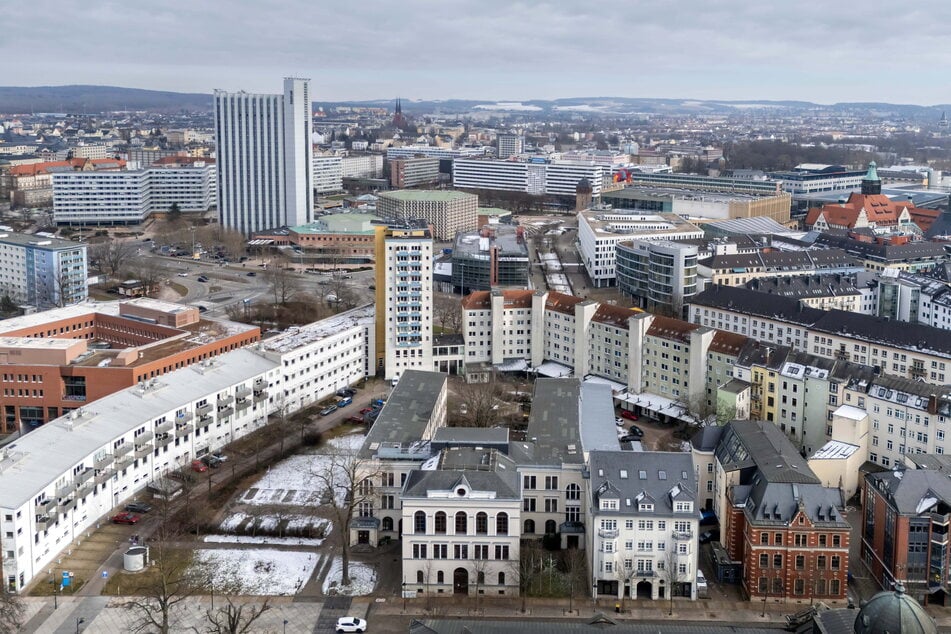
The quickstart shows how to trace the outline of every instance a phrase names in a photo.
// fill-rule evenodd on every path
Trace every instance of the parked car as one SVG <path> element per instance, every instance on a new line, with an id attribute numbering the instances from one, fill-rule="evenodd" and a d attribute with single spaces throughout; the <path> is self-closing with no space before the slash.
<path id="1" fill-rule="evenodd" d="M 714 529 L 712 530 L 706 531 L 700 534 L 699 539 L 699 543 L 703 544 L 707 543 L 711 541 L 715 541 L 719 539 L 719 529 Z"/>
<path id="2" fill-rule="evenodd" d="M 357 632 L 362 633 L 366 631 L 367 621 L 356 617 L 341 617 L 337 620 L 335 632 L 340 633 L 344 633 Z"/>
<path id="3" fill-rule="evenodd" d="M 140 520 L 140 516 L 133 513 L 127 512 L 121 512 L 114 516 L 113 516 L 111 521 L 116 524 L 125 524 L 134 525 Z"/>
<path id="4" fill-rule="evenodd" d="M 142 502 L 134 502 L 127 504 L 124 508 L 125 511 L 136 513 L 147 513 L 152 510 L 152 506 L 146 503 Z"/>
<path id="5" fill-rule="evenodd" d="M 213 457 L 222 462 L 224 462 L 228 460 L 228 456 L 219 451 L 216 451 L 211 454 Z"/>
<path id="6" fill-rule="evenodd" d="M 642 429 L 635 425 L 631 425 L 628 431 L 629 435 L 635 436 L 639 438 L 643 437 L 644 433 Z"/>
<path id="7" fill-rule="evenodd" d="M 206 455 L 201 458 L 201 462 L 209 467 L 214 468 L 218 468 L 222 463 L 222 461 L 211 455 Z"/>
<path id="8" fill-rule="evenodd" d="M 718 524 L 717 516 L 713 510 L 702 510 L 701 513 L 700 525 Z"/>
<path id="9" fill-rule="evenodd" d="M 327 416 L 337 410 L 338 408 L 336 404 L 333 404 L 326 407 L 320 411 L 320 416 Z"/>
<path id="10" fill-rule="evenodd" d="M 356 394 L 356 389 L 349 387 L 339 389 L 337 392 L 337 395 L 343 397 L 352 396 Z"/>
<path id="11" fill-rule="evenodd" d="M 336 406 L 339 408 L 341 408 L 349 405 L 352 404 L 352 399 L 349 395 L 337 401 Z"/>
<path id="12" fill-rule="evenodd" d="M 639 442 L 642 438 L 642 436 L 638 436 L 631 434 L 627 434 L 618 437 L 620 442 Z"/>
<path id="13" fill-rule="evenodd" d="M 347 417 L 346 421 L 351 423 L 358 424 L 364 424 L 365 420 L 364 420 L 363 416 L 355 415 Z"/>
<path id="14" fill-rule="evenodd" d="M 246 276 L 251 277 L 256 277 L 257 275 L 258 274 L 254 271 L 249 271 L 246 275 Z"/>
<path id="15" fill-rule="evenodd" d="M 708 598 L 708 593 L 709 591 L 707 582 L 702 572 L 698 569 L 696 579 L 697 598 L 701 599 Z"/>
<path id="16" fill-rule="evenodd" d="M 209 281 L 209 278 L 203 275 L 200 275 L 197 279 L 198 282 L 200 282 L 204 283 Z"/>
<path id="17" fill-rule="evenodd" d="M 640 420 L 638 416 L 632 412 L 627 410 L 623 410 L 619 413 L 621 417 L 626 419 L 635 421 Z"/>
<path id="18" fill-rule="evenodd" d="M 616 426 L 620 428 L 624 426 L 625 424 L 625 419 L 620 417 L 616 417 L 615 422 Z"/>
<path id="19" fill-rule="evenodd" d="M 186 272 L 180 272 L 179 274 L 178 272 L 178 277 L 188 277 L 189 274 Z"/>
<path id="20" fill-rule="evenodd" d="M 200 460 L 193 460 L 191 463 L 191 470 L 198 472 L 203 472 L 207 471 L 208 467 Z"/>
<path id="21" fill-rule="evenodd" d="M 368 414 L 374 411 L 374 408 L 370 407 L 366 407 L 361 409 L 359 413 L 362 415 Z"/>

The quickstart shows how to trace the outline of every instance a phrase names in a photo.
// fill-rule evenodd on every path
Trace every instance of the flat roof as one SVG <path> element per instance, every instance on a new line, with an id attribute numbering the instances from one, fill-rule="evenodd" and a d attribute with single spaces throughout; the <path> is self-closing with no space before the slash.
<path id="1" fill-rule="evenodd" d="M 841 459 L 850 457 L 861 448 L 854 444 L 831 440 L 829 441 L 808 458 L 811 460 L 820 460 Z"/>
<path id="2" fill-rule="evenodd" d="M 429 439 L 424 440 L 423 435 L 431 419 L 442 389 L 448 379 L 446 375 L 435 372 L 412 370 L 407 370 L 403 374 L 368 433 L 360 452 L 362 457 L 371 457 L 384 447 L 405 450 L 428 443 Z"/>
<path id="3" fill-rule="evenodd" d="M 581 386 L 580 399 L 580 413 L 579 422 L 583 451 L 588 452 L 596 450 L 611 451 L 621 450 L 616 430 L 612 386 L 605 383 L 584 381 Z"/>
<path id="4" fill-rule="evenodd" d="M 542 378 L 535 381 L 533 403 L 527 431 L 528 441 L 534 445 L 533 464 L 548 465 L 560 465 L 564 463 L 580 464 L 584 462 L 582 451 L 579 414 L 579 405 L 581 393 L 581 380 L 576 378 Z"/>
<path id="5" fill-rule="evenodd" d="M 440 201 L 438 202 L 461 200 L 469 198 L 478 199 L 476 195 L 464 192 L 451 190 L 398 190 L 394 191 L 382 192 L 378 196 L 382 199 L 386 198 L 404 201 Z"/>
<path id="6" fill-rule="evenodd" d="M 75 420 L 63 416 L 39 427 L 6 446 L 6 457 L 0 463 L 0 507 L 14 509 L 29 501 L 46 487 L 103 448 L 111 448 L 112 442 L 155 418 L 188 405 L 197 400 L 278 367 L 277 363 L 246 349 L 238 349 L 210 360 L 204 365 L 194 365 L 168 373 L 156 379 L 155 387 L 144 391 L 138 386 L 130 387 L 83 406 L 84 416 Z"/>
<path id="7" fill-rule="evenodd" d="M 262 342 L 260 347 L 269 352 L 284 353 L 338 334 L 347 329 L 361 325 L 368 320 L 373 320 L 375 311 L 373 304 L 368 304 L 325 319 L 300 326 L 290 327 L 281 333 Z"/>
<path id="8" fill-rule="evenodd" d="M 42 249 L 51 250 L 78 249 L 87 246 L 83 243 L 37 235 L 13 232 L 0 232 L 0 243 L 12 244 L 22 246 L 31 246 Z"/>

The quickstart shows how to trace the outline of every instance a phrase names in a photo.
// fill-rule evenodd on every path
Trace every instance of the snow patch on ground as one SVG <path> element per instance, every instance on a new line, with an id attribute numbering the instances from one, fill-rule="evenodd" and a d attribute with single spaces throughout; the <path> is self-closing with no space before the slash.
<path id="1" fill-rule="evenodd" d="M 377 576 L 374 568 L 364 563 L 350 561 L 349 570 L 351 581 L 350 586 L 344 587 L 339 585 L 342 578 L 342 561 L 341 557 L 335 557 L 329 570 L 323 582 L 322 590 L 325 595 L 332 594 L 355 596 L 367 595 L 373 592 Z"/>
<path id="2" fill-rule="evenodd" d="M 296 545 L 309 546 L 320 546 L 324 540 L 315 538 L 281 537 L 259 536 L 233 535 L 222 535 L 218 534 L 205 536 L 203 541 L 209 543 L 227 543 L 248 544 L 279 545 L 298 546 Z"/>
<path id="3" fill-rule="evenodd" d="M 252 595 L 272 596 L 297 594 L 313 573 L 319 559 L 317 554 L 310 552 L 286 551 L 270 549 L 216 549 L 212 550 L 200 550 L 195 553 L 195 559 L 201 565 L 207 565 L 210 570 L 212 586 L 222 592 Z"/>
<path id="4" fill-rule="evenodd" d="M 238 499 L 239 503 L 251 505 L 303 505 L 320 506 L 323 495 L 321 482 L 314 474 L 324 473 L 331 463 L 330 454 L 335 451 L 357 452 L 365 439 L 364 435 L 355 433 L 333 438 L 319 448 L 315 453 L 293 456 L 273 466 Z M 344 491 L 336 491 L 338 504 L 342 503 Z"/>
<path id="5" fill-rule="evenodd" d="M 298 532 L 309 529 L 315 534 L 320 534 L 321 528 L 325 538 L 331 531 L 332 526 L 329 520 L 306 515 L 288 514 L 279 515 L 275 514 L 236 512 L 225 518 L 219 526 L 220 530 L 229 533 L 236 532 L 240 527 L 242 533 L 253 532 L 252 527 L 257 521 L 257 530 L 266 531 L 276 531 L 282 520 L 286 522 L 285 531 Z"/>

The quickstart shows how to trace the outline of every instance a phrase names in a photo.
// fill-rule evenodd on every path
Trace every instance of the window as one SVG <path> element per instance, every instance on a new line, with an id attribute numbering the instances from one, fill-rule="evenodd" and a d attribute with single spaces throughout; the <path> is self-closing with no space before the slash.
<path id="1" fill-rule="evenodd" d="M 841 558 L 837 555 L 833 555 L 831 558 L 831 570 L 836 571 L 840 570 L 840 562 Z"/>
<path id="2" fill-rule="evenodd" d="M 568 485 L 566 489 L 566 500 L 580 500 L 581 490 L 577 484 L 573 483 Z"/>
<path id="3" fill-rule="evenodd" d="M 505 573 L 503 572 L 499 572 L 498 575 L 498 585 L 504 585 L 505 583 Z"/>
<path id="4" fill-rule="evenodd" d="M 416 581 L 419 585 L 420 584 L 424 583 L 424 580 L 423 571 L 419 570 L 416 575 Z"/>
<path id="5" fill-rule="evenodd" d="M 442 511 L 438 511 L 435 515 L 434 525 L 435 525 L 434 531 L 438 534 L 445 534 L 447 530 L 447 522 L 446 513 Z"/>
<path id="6" fill-rule="evenodd" d="M 776 568 L 782 568 L 782 554 L 774 554 L 773 559 L 773 567 Z"/>
<path id="7" fill-rule="evenodd" d="M 524 498 L 523 501 L 523 511 L 530 512 L 535 512 L 536 508 L 536 502 L 535 498 Z"/>
<path id="8" fill-rule="evenodd" d="M 496 518 L 496 535 L 508 535 L 508 517 L 506 513 L 499 513 Z M 506 545 L 506 549 L 508 548 Z"/>
<path id="9" fill-rule="evenodd" d="M 426 534 L 426 514 L 422 511 L 417 511 L 414 515 L 414 533 L 421 534 Z"/>
<path id="10" fill-rule="evenodd" d="M 760 533 L 760 544 L 763 545 L 768 545 L 769 541 L 769 537 L 768 533 L 762 532 L 764 533 Z"/>
<path id="11" fill-rule="evenodd" d="M 558 476 L 545 476 L 545 490 L 558 490 Z"/>
<path id="12" fill-rule="evenodd" d="M 473 546 L 474 550 L 474 558 L 477 560 L 487 560 L 489 557 L 489 549 L 488 545 L 484 544 L 477 544 Z"/>
<path id="13" fill-rule="evenodd" d="M 437 574 L 437 583 L 441 584 L 444 583 L 444 572 L 442 571 L 438 571 Z"/>
<path id="14" fill-rule="evenodd" d="M 495 545 L 495 560 L 505 560 L 509 559 L 509 545 Z"/>
<path id="15" fill-rule="evenodd" d="M 435 544 L 433 550 L 433 559 L 448 559 L 448 544 Z"/>
<path id="16" fill-rule="evenodd" d="M 840 582 L 837 578 L 830 581 L 830 594 L 837 597 L 840 593 Z"/>
<path id="17" fill-rule="evenodd" d="M 804 594 L 805 584 L 804 580 L 800 578 L 797 578 L 794 583 L 794 594 L 799 595 Z"/>
<path id="18" fill-rule="evenodd" d="M 545 512 L 550 513 L 558 513 L 558 500 L 551 498 L 545 498 Z"/>
<path id="19" fill-rule="evenodd" d="M 798 570 L 804 570 L 805 557 L 802 555 L 797 555 L 795 559 L 795 568 Z"/>
<path id="20" fill-rule="evenodd" d="M 821 570 L 826 569 L 827 561 L 827 557 L 824 555 L 819 555 L 817 558 L 816 568 Z"/>
<path id="21" fill-rule="evenodd" d="M 769 555 L 765 553 L 759 555 L 759 566 L 762 568 L 768 567 L 769 563 Z"/>
<path id="22" fill-rule="evenodd" d="M 413 559 L 425 559 L 427 556 L 427 544 L 413 544 Z"/>
<path id="23" fill-rule="evenodd" d="M 527 534 L 531 534 L 535 533 L 535 524 L 534 520 L 528 519 L 530 520 L 525 520 L 524 524 L 524 528 L 523 532 Z"/>
<path id="24" fill-rule="evenodd" d="M 536 489 L 536 476 L 525 475 L 523 478 L 523 489 Z"/>
<path id="25" fill-rule="evenodd" d="M 456 544 L 454 547 L 454 559 L 468 559 L 468 545 L 464 544 Z"/>
<path id="26" fill-rule="evenodd" d="M 841 545 L 841 536 L 839 535 L 833 535 L 832 538 L 832 546 L 835 547 L 840 547 Z"/>

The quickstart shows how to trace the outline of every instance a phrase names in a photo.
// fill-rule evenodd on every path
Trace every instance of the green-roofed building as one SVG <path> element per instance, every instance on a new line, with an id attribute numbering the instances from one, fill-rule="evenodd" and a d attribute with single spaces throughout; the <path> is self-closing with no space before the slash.
<path id="1" fill-rule="evenodd" d="M 290 242 L 308 252 L 324 253 L 339 264 L 363 264 L 373 262 L 375 251 L 374 225 L 384 223 L 381 219 L 371 214 L 357 213 L 325 215 L 316 222 L 292 227 L 288 230 Z"/>
<path id="2" fill-rule="evenodd" d="M 405 223 L 418 219 L 422 219 L 433 227 L 433 237 L 437 240 L 452 240 L 458 231 L 472 231 L 478 229 L 478 197 L 473 194 L 450 190 L 400 190 L 380 193 L 376 212 L 386 220 Z"/>

